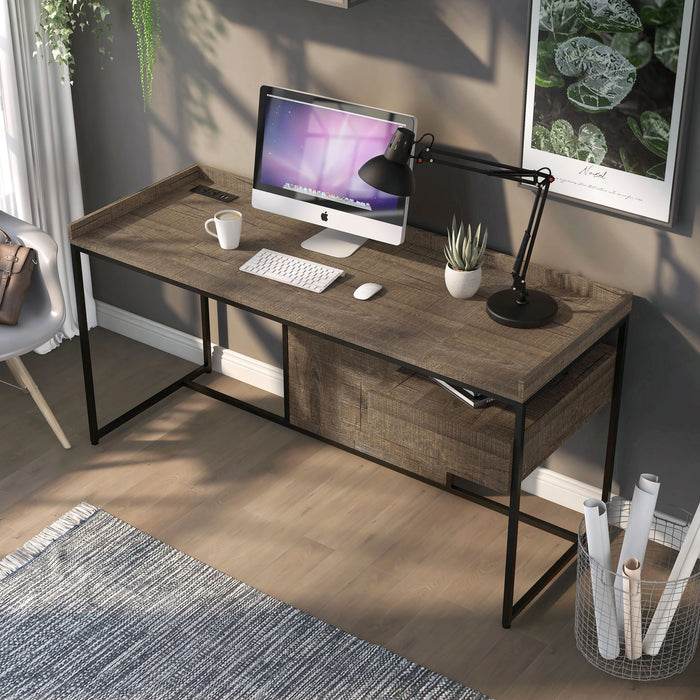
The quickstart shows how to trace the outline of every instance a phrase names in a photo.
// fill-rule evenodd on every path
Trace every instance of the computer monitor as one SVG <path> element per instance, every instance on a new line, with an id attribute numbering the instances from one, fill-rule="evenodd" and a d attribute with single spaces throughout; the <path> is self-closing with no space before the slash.
<path id="1" fill-rule="evenodd" d="M 254 207 L 296 219 L 329 227 L 302 243 L 304 248 L 339 257 L 350 255 L 369 238 L 398 246 L 404 240 L 408 204 L 407 199 L 382 192 L 365 183 L 358 175 L 359 168 L 370 158 L 383 154 L 396 128 L 404 125 L 415 132 L 416 120 L 411 116 L 277 87 L 261 86 L 260 94 L 252 202 Z"/>

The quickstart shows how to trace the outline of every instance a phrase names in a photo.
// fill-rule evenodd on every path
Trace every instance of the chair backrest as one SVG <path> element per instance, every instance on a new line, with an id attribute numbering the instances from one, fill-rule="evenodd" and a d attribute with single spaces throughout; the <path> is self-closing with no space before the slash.
<path id="1" fill-rule="evenodd" d="M 8 326 L 0 325 L 0 360 L 21 355 L 38 347 L 55 335 L 62 326 L 65 315 L 65 305 L 57 268 L 57 245 L 50 236 L 33 225 L 0 211 L 0 228 L 6 232 L 12 240 L 32 248 L 37 252 L 38 263 L 32 275 L 32 279 L 25 296 L 17 326 Z"/>

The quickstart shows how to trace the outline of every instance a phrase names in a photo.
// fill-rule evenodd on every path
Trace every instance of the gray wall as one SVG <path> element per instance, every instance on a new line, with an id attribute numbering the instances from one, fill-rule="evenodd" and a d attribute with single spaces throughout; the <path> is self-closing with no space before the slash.
<path id="1" fill-rule="evenodd" d="M 86 210 L 95 209 L 192 163 L 201 162 L 251 176 L 258 89 L 262 83 L 281 85 L 416 114 L 420 129 L 435 132 L 442 144 L 480 152 L 505 163 L 520 162 L 529 4 L 523 0 L 368 0 L 347 11 L 301 0 L 162 0 L 163 45 L 156 71 L 152 109 L 143 112 L 133 34 L 126 2 L 112 2 L 115 40 L 112 60 L 102 70 L 90 35 L 76 41 L 78 60 L 74 97 Z M 697 420 L 700 391 L 700 221 L 697 196 L 700 186 L 700 86 L 693 80 L 688 102 L 689 126 L 679 178 L 680 206 L 676 224 L 670 231 L 636 223 L 583 206 L 552 200 L 547 206 L 535 253 L 537 261 L 631 290 L 635 297 L 628 353 L 615 480 L 628 497 L 638 474 L 647 471 L 662 476 L 661 503 L 695 508 L 699 497 Z M 423 169 L 411 208 L 411 223 L 442 232 L 455 211 L 471 221 L 486 220 L 494 247 L 511 253 L 520 236 L 531 204 L 531 193 L 515 186 L 496 186 L 443 171 Z M 96 298 L 196 334 L 198 311 L 195 299 L 101 264 L 94 269 Z M 567 443 L 546 466 L 589 483 L 600 483 L 607 417 L 601 414 Z M 268 323 L 229 314 L 229 321 L 244 329 L 229 341 L 233 349 L 269 362 L 279 362 L 279 329 Z"/>

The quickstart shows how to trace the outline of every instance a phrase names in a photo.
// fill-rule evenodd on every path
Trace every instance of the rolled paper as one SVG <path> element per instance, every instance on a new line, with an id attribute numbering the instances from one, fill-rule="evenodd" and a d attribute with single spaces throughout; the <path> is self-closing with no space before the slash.
<path id="1" fill-rule="evenodd" d="M 616 658 L 620 651 L 618 630 L 615 611 L 614 578 L 612 567 L 606 503 L 596 499 L 589 499 L 584 502 L 584 511 L 586 530 L 586 538 L 589 557 L 591 561 L 590 571 L 599 653 L 605 659 L 610 660 Z"/>
<path id="2" fill-rule="evenodd" d="M 641 564 L 636 558 L 630 557 L 623 564 L 623 605 L 625 654 L 628 659 L 633 660 L 641 658 L 642 652 L 641 588 L 640 580 Z"/>
<path id="3" fill-rule="evenodd" d="M 643 651 L 647 654 L 654 656 L 658 654 L 662 645 L 671 622 L 679 604 L 687 583 L 687 578 L 691 576 L 696 562 L 700 556 L 700 505 L 699 505 L 689 526 L 665 587 L 644 638 Z"/>
<path id="4" fill-rule="evenodd" d="M 643 563 L 658 495 L 660 483 L 658 475 L 648 474 L 641 474 L 630 505 L 629 515 L 619 559 L 615 583 L 618 629 L 622 633 L 623 625 L 623 608 L 622 601 L 623 581 L 622 568 L 626 559 L 633 558 L 638 560 L 641 568 Z"/>

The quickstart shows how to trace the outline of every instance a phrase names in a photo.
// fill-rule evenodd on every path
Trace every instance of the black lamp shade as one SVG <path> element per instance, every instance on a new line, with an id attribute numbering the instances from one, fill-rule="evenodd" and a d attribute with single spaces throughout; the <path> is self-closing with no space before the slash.
<path id="1" fill-rule="evenodd" d="M 413 174 L 408 165 L 401 165 L 387 160 L 384 155 L 373 157 L 358 170 L 359 176 L 368 184 L 381 191 L 397 196 L 409 196 L 413 194 L 414 189 Z"/>
<path id="2" fill-rule="evenodd" d="M 379 190 L 398 196 L 411 196 L 414 191 L 414 181 L 412 171 L 408 164 L 415 136 L 411 130 L 404 128 L 398 128 L 394 134 L 383 155 L 374 157 L 365 163 L 358 171 L 359 176 L 368 184 Z"/>

